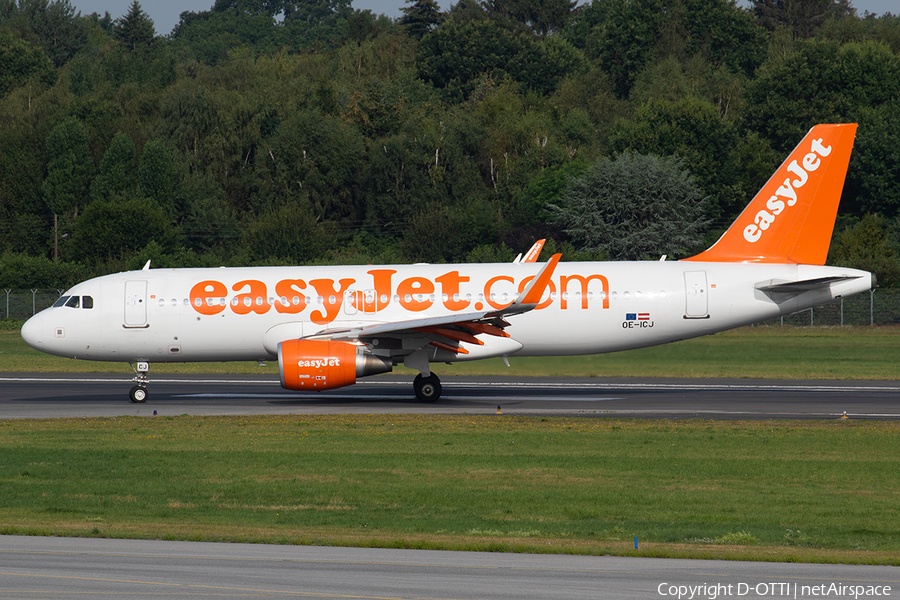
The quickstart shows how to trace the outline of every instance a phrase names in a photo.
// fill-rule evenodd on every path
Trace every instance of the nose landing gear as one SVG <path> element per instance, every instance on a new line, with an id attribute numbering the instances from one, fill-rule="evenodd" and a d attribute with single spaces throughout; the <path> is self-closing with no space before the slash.
<path id="1" fill-rule="evenodd" d="M 130 400 L 134 403 L 145 403 L 149 394 L 147 388 L 149 381 L 147 375 L 149 371 L 149 362 L 138 362 L 135 364 L 129 363 L 135 372 L 135 376 L 132 380 L 138 384 L 131 388 L 129 394 Z"/>

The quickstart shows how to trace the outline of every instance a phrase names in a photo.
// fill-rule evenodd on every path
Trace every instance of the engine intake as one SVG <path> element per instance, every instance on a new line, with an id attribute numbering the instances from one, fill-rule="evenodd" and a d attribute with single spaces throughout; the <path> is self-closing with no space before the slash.
<path id="1" fill-rule="evenodd" d="M 354 384 L 357 378 L 391 371 L 393 364 L 391 360 L 366 353 L 362 347 L 351 343 L 326 340 L 307 340 L 295 339 L 284 341 L 278 344 L 278 358 L 282 387 L 293 390 L 320 390 L 334 389 Z"/>

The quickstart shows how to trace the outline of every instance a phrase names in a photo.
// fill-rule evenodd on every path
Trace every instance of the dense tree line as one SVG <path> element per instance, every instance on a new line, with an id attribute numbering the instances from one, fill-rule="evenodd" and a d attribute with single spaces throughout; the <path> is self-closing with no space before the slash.
<path id="1" fill-rule="evenodd" d="M 818 122 L 860 122 L 832 252 L 838 263 L 877 270 L 882 284 L 900 283 L 900 62 L 900 16 L 857 14 L 846 0 L 758 0 L 747 10 L 728 0 L 596 0 L 578 7 L 572 0 L 461 0 L 444 13 L 434 0 L 408 0 L 399 20 L 354 9 L 350 0 L 219 0 L 206 12 L 184 12 L 171 34 L 161 36 L 136 0 L 124 16 L 80 15 L 67 0 L 0 0 L 0 278 L 6 286 L 65 285 L 87 276 L 140 266 L 149 259 L 159 266 L 510 260 L 541 236 L 569 259 L 682 257 L 713 242 L 807 130 Z M 608 217 L 610 189 L 613 202 L 631 203 L 627 235 Z M 638 176 L 674 198 L 636 194 L 626 188 Z M 686 224 L 675 237 L 670 231 L 680 218 Z"/>

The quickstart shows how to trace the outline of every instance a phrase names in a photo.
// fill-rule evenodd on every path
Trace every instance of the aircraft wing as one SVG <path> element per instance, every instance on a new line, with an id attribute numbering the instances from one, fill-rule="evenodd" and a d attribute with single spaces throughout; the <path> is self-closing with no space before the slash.
<path id="1" fill-rule="evenodd" d="M 329 329 L 305 337 L 304 339 L 330 339 L 348 341 L 361 341 L 378 336 L 400 337 L 405 335 L 426 334 L 433 338 L 430 345 L 462 354 L 468 354 L 467 350 L 458 344 L 462 342 L 484 345 L 476 336 L 483 334 L 499 337 L 510 337 L 503 329 L 511 324 L 504 318 L 533 310 L 539 303 L 562 255 L 557 253 L 544 265 L 538 274 L 510 305 L 496 310 L 478 311 L 434 317 L 381 323 L 353 328 Z"/>

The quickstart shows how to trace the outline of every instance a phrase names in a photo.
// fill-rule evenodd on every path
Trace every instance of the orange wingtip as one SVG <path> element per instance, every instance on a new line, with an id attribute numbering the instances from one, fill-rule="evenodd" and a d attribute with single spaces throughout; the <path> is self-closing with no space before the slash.
<path id="1" fill-rule="evenodd" d="M 711 248 L 684 261 L 788 263 L 823 265 L 826 258 L 857 128 L 857 124 L 830 124 L 814 126 L 731 226 Z"/>
<path id="2" fill-rule="evenodd" d="M 542 270 L 537 278 L 532 284 L 526 296 L 518 303 L 524 305 L 532 304 L 536 305 L 539 304 L 543 295 L 545 288 L 552 277 L 555 270 L 556 266 L 561 258 L 561 254 L 554 254 Z"/>
<path id="3" fill-rule="evenodd" d="M 536 262 L 546 241 L 545 239 L 541 239 L 536 242 L 521 260 L 522 263 L 532 263 Z"/>

